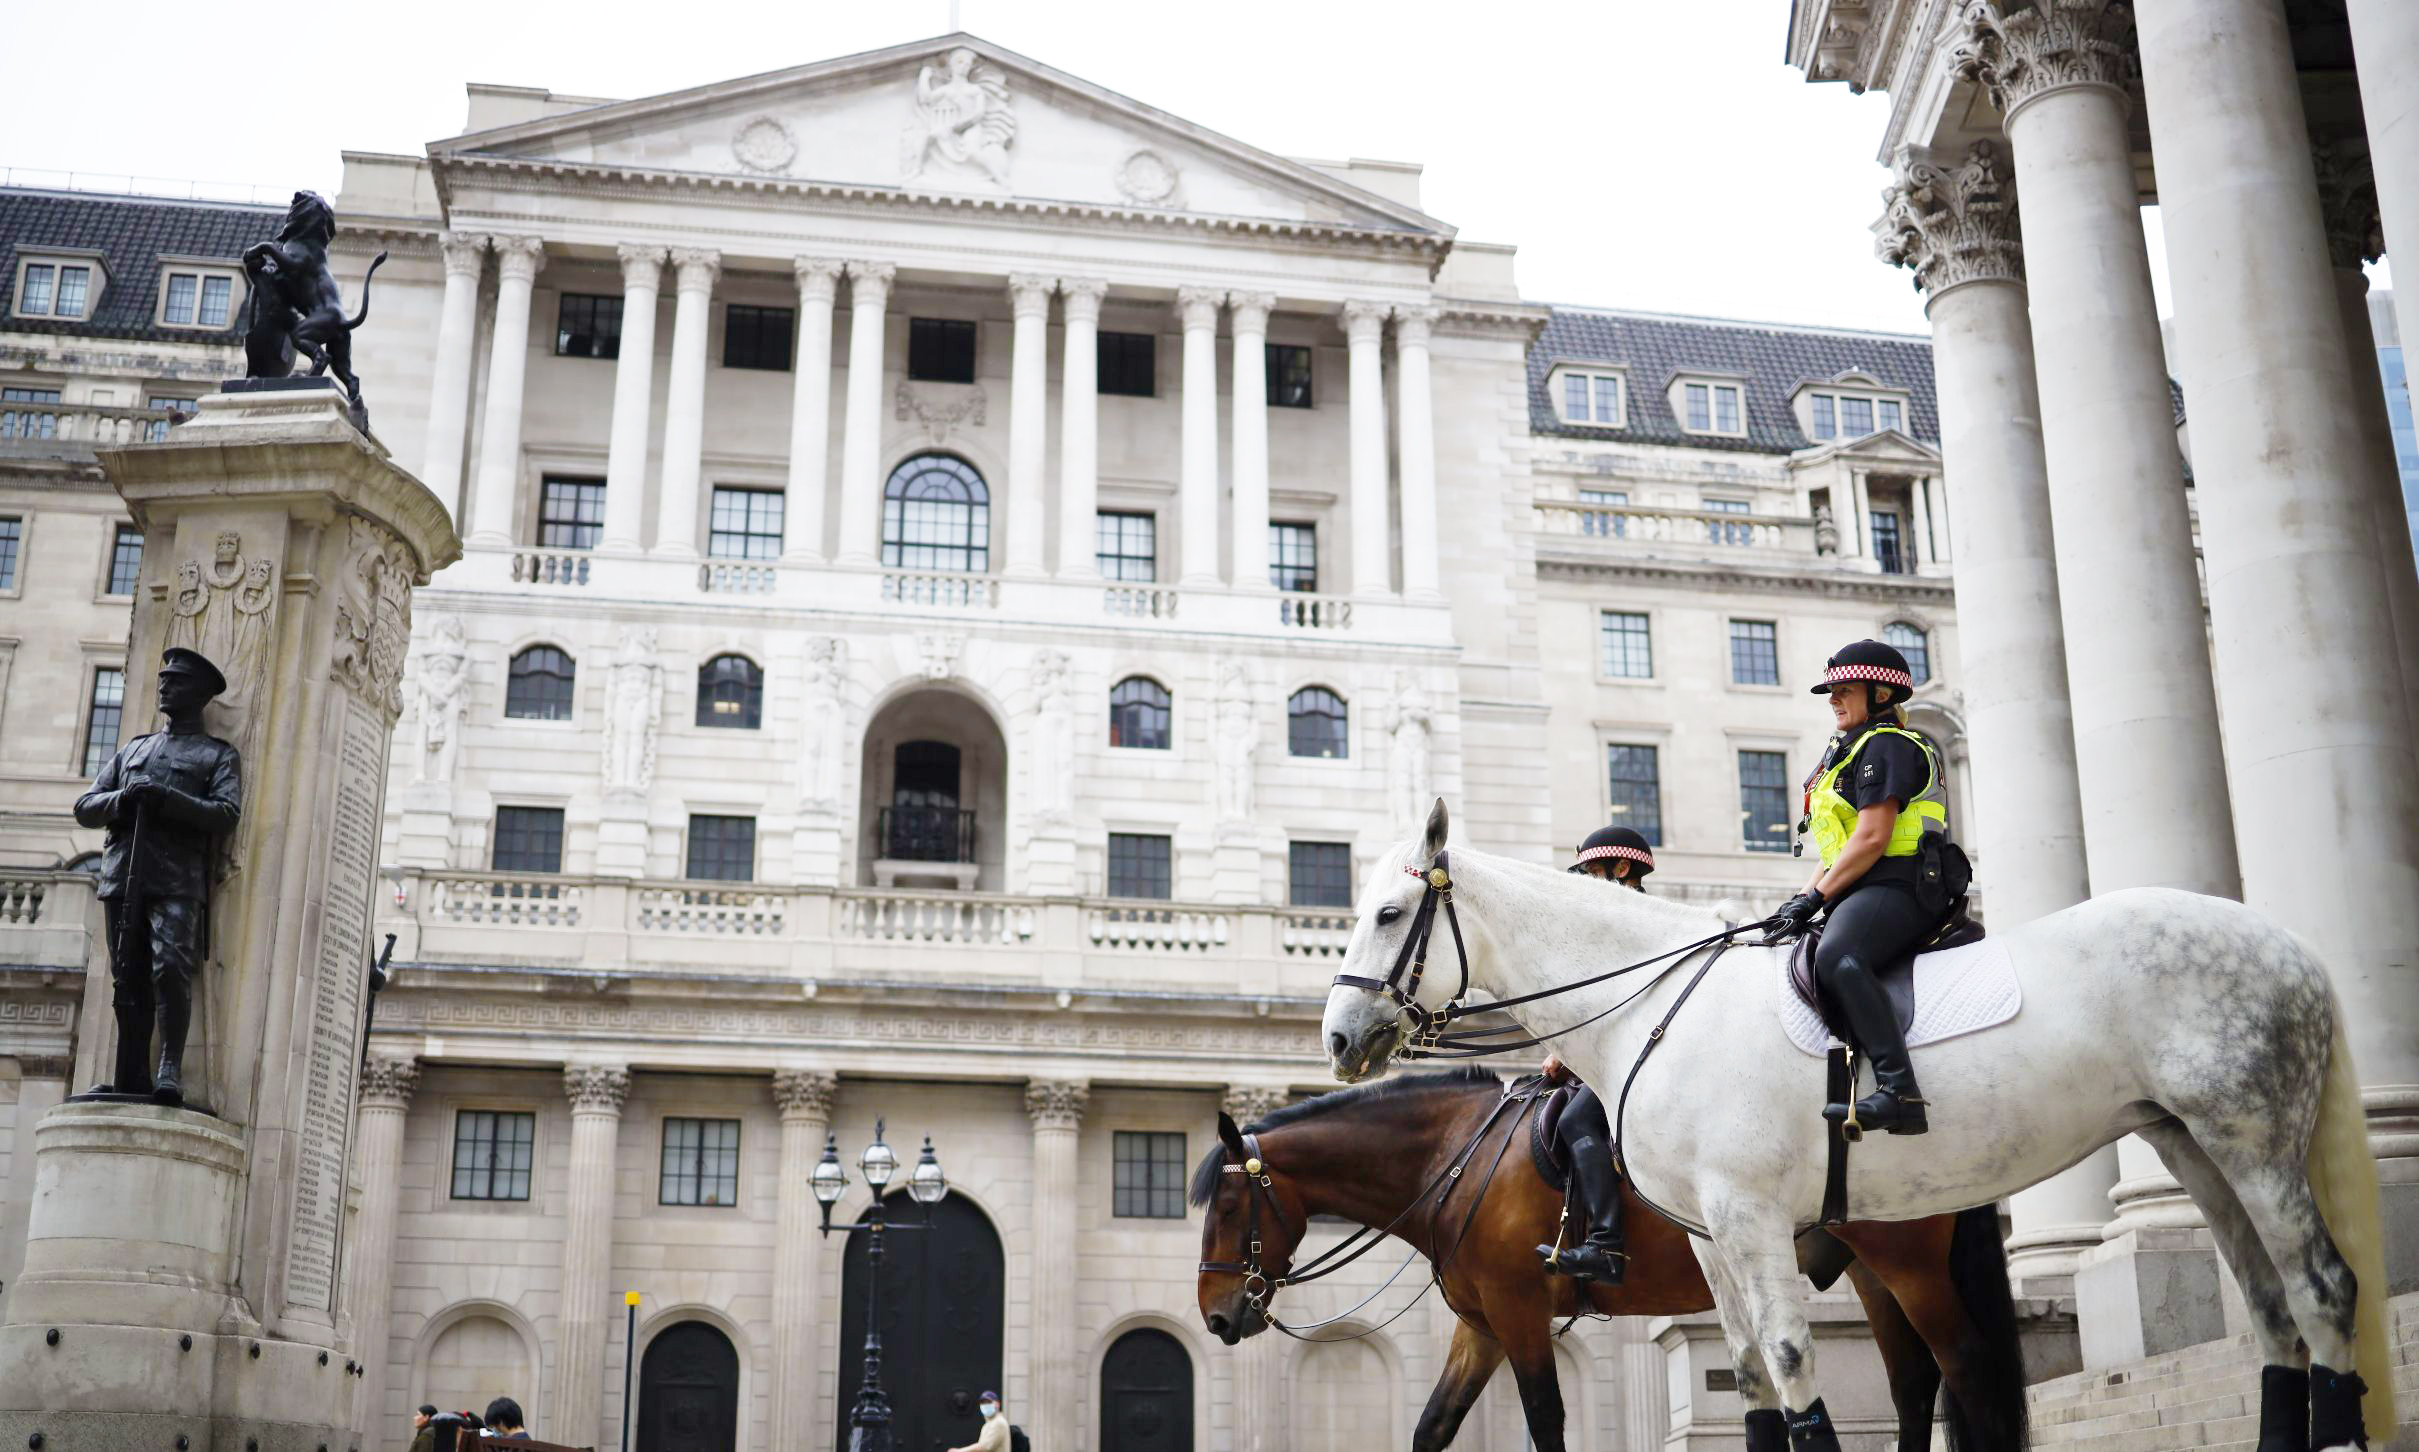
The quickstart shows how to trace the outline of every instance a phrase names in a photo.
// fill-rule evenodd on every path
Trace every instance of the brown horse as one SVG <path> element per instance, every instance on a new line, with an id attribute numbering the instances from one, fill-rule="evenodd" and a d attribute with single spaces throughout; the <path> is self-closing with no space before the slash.
<path id="1" fill-rule="evenodd" d="M 1511 1361 L 1532 1441 L 1543 1452 L 1563 1449 L 1563 1410 L 1551 1345 L 1556 1320 L 1584 1312 L 1628 1316 L 1680 1315 L 1713 1309 L 1713 1297 L 1684 1231 L 1640 1204 L 1623 1183 L 1628 1264 L 1624 1285 L 1586 1287 L 1543 1271 L 1533 1247 L 1556 1240 L 1563 1198 L 1536 1169 L 1528 1144 L 1535 1097 L 1496 1113 L 1507 1092 L 1495 1074 L 1474 1067 L 1348 1089 L 1280 1109 L 1243 1131 L 1221 1113 L 1220 1140 L 1193 1174 L 1192 1203 L 1206 1206 L 1198 1303 L 1207 1328 L 1229 1345 L 1268 1329 L 1267 1302 L 1285 1281 L 1311 1215 L 1333 1215 L 1392 1234 L 1427 1256 L 1461 1325 L 1414 1436 L 1414 1452 L 1444 1449 L 1499 1364 Z M 2022 1360 L 1995 1213 L 1984 1208 L 1905 1223 L 1854 1222 L 1829 1232 L 1855 1254 L 1846 1271 L 1867 1311 L 1892 1388 L 1902 1452 L 1927 1452 L 1936 1395 L 1944 1376 L 1950 1386 L 1949 1441 L 1952 1452 L 2019 1452 L 2027 1440 Z M 1739 1387 L 1752 1408 L 1778 1404 L 1743 1368 Z M 1246 1293 L 1247 1265 L 1271 1282 L 1257 1300 Z M 1801 1237 L 1801 1263 L 1823 1256 L 1819 1235 Z M 1751 1447 L 1778 1430 L 1751 1425 Z M 1256 1155 L 1260 1177 L 1240 1171 Z"/>

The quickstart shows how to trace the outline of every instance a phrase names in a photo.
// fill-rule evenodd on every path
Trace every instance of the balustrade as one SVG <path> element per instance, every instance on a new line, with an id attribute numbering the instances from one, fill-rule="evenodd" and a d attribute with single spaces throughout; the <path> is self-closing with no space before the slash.
<path id="1" fill-rule="evenodd" d="M 1352 622 L 1352 602 L 1342 597 L 1286 592 L 1278 595 L 1278 619 L 1283 626 L 1317 630 L 1339 630 L 1349 628 Z"/>
<path id="2" fill-rule="evenodd" d="M 1280 920 L 1279 948 L 1288 957 L 1341 958 L 1353 925 L 1352 918 L 1342 915 L 1307 915 L 1287 912 Z"/>
<path id="3" fill-rule="evenodd" d="M 584 586 L 590 582 L 592 556 L 584 552 L 519 549 L 512 553 L 511 578 L 516 583 L 551 585 Z"/>
<path id="4" fill-rule="evenodd" d="M 635 893 L 635 930 L 640 932 L 691 933 L 732 936 L 782 937 L 788 911 L 788 896 L 775 890 L 641 887 Z"/>
<path id="5" fill-rule="evenodd" d="M 0 409 L 0 439 L 73 442 L 104 446 L 165 440 L 176 415 L 168 410 L 135 406 L 19 402 Z"/>
<path id="6" fill-rule="evenodd" d="M 1094 946 L 1112 949 L 1169 949 L 1186 952 L 1204 952 L 1227 946 L 1230 935 L 1230 922 L 1224 914 L 1175 909 L 1115 907 L 1095 909 L 1087 915 L 1086 935 Z"/>
<path id="7" fill-rule="evenodd" d="M 580 926 L 586 890 L 581 883 L 539 876 L 484 876 L 440 877 L 432 880 L 425 896 L 427 919 L 449 925 L 480 925 L 510 927 L 573 928 Z"/>
<path id="8" fill-rule="evenodd" d="M 999 604 L 997 583 L 986 576 L 945 572 L 906 572 L 885 570 L 882 576 L 881 598 L 884 602 L 950 608 L 992 609 Z"/>
<path id="9" fill-rule="evenodd" d="M 770 564 L 729 562 L 703 562 L 698 566 L 697 577 L 700 592 L 719 594 L 739 593 L 750 594 L 769 594 L 776 590 L 778 582 L 777 570 Z"/>
<path id="10" fill-rule="evenodd" d="M 51 881 L 48 877 L 11 877 L 0 877 L 0 925 L 31 925 L 41 921 L 45 900 L 50 891 Z"/>
<path id="11" fill-rule="evenodd" d="M 1178 591 L 1173 588 L 1150 585 L 1119 584 L 1106 587 L 1103 592 L 1105 614 L 1123 619 L 1172 619 L 1177 615 Z"/>
<path id="12" fill-rule="evenodd" d="M 1537 528 L 1546 535 L 1646 545 L 1668 544 L 1708 546 L 1725 551 L 1794 552 L 1810 555 L 1815 552 L 1815 522 L 1811 517 L 1752 515 L 1713 510 L 1644 505 L 1579 503 L 1554 498 L 1533 501 Z"/>
<path id="13" fill-rule="evenodd" d="M 845 895 L 839 899 L 836 926 L 838 936 L 869 941 L 1015 945 L 1029 942 L 1036 932 L 1034 910 L 1015 900 L 949 893 L 870 893 Z"/>

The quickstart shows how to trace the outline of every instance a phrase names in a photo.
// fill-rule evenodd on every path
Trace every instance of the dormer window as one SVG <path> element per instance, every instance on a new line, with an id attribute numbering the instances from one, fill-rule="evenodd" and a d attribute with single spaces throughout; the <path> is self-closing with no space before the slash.
<path id="1" fill-rule="evenodd" d="M 1857 439 L 1882 431 L 1904 431 L 1904 403 L 1900 398 L 1826 390 L 1809 393 L 1810 436 L 1818 440 Z"/>
<path id="2" fill-rule="evenodd" d="M 1744 436 L 1743 387 L 1739 383 L 1708 379 L 1683 379 L 1674 385 L 1671 397 L 1675 413 L 1684 429 L 1690 433 L 1736 436 Z"/>
<path id="3" fill-rule="evenodd" d="M 237 284 L 234 269 L 174 263 L 163 266 L 158 323 L 162 327 L 222 331 L 230 325 Z"/>
<path id="4" fill-rule="evenodd" d="M 88 317 L 99 296 L 101 277 L 96 253 L 88 259 L 69 256 L 29 256 L 20 259 L 16 280 L 14 313 L 20 317 L 78 320 Z"/>
<path id="5" fill-rule="evenodd" d="M 1624 375 L 1620 371 L 1581 367 L 1562 367 L 1556 369 L 1548 385 L 1560 419 L 1567 424 L 1615 428 L 1626 427 L 1626 387 Z"/>

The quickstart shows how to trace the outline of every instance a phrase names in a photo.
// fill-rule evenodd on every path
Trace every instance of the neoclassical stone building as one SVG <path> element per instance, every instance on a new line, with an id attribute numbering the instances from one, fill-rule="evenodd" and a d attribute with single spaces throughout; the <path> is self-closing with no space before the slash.
<path id="1" fill-rule="evenodd" d="M 1191 1309 L 1197 1239 L 1179 1191 L 1222 1106 L 1243 1118 L 1323 1085 L 1313 1029 L 1359 876 L 1441 794 L 1472 842 L 1551 861 L 1608 819 L 1659 841 L 1658 891 L 1753 907 L 1795 889 L 1794 793 L 1828 727 L 1802 686 L 1842 641 L 1885 634 L 1923 662 L 1917 717 L 1964 766 L 1964 484 L 1947 470 L 1925 339 L 1541 304 L 1519 295 L 1510 247 L 1468 242 L 1420 207 L 1417 166 L 1286 160 L 963 35 L 631 102 L 473 85 L 465 130 L 411 157 L 347 154 L 337 265 L 347 287 L 387 251 L 356 346 L 378 439 L 457 511 L 467 553 L 419 595 L 385 830 L 379 933 L 395 935 L 360 1104 L 345 1285 L 361 1345 L 364 1446 L 397 1443 L 410 1405 L 519 1395 L 545 1437 L 613 1442 L 629 1376 L 640 1446 L 838 1447 L 863 1337 L 862 1251 L 820 1238 L 808 1178 L 830 1135 L 849 1164 L 877 1130 L 910 1162 L 928 1134 L 954 1187 L 930 1231 L 897 1234 L 883 1276 L 889 1384 L 917 1452 L 970 1439 L 972 1394 L 996 1386 L 1042 1445 L 1105 1452 L 1310 1452 L 1408 1436 L 1449 1326 L 1433 1301 L 1359 1341 L 1217 1347 Z M 88 750 L 146 725 L 106 714 L 131 602 L 107 571 L 119 511 L 89 441 L 165 431 L 168 409 L 238 367 L 233 258 L 279 211 L 0 191 L 0 813 L 0 1129 L 0 1285 L 30 1186 L 32 1124 L 94 1052 L 90 888 L 72 865 L 98 843 L 66 818 Z M 1578 1447 L 1734 1438 L 1738 1407 L 1710 1318 L 1582 1327 L 1559 1352 Z M 1868 1367 L 1840 1359 L 1842 1427 L 1875 1448 L 1894 1425 Z M 1392 1264 L 1287 1294 L 1305 1318 L 1342 1311 L 1378 1287 Z M 1493 1396 L 1464 1439 L 1521 1447 L 1512 1398 Z M 1862 1322 L 1842 1298 L 1820 1309 L 1845 1352 Z"/>

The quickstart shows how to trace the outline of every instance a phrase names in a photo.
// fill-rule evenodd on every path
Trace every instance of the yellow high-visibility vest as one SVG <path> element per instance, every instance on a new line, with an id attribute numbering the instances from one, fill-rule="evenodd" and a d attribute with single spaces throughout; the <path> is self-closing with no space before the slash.
<path id="1" fill-rule="evenodd" d="M 1947 807 L 1936 754 L 1930 743 L 1918 733 L 1894 726 L 1877 726 L 1866 732 L 1833 766 L 1818 775 L 1807 794 L 1807 819 L 1820 859 L 1826 868 L 1834 865 L 1855 827 L 1859 809 L 1837 788 L 1838 780 L 1872 738 L 1888 733 L 1906 737 L 1923 751 L 1928 774 L 1924 791 L 1906 803 L 1895 819 L 1883 856 L 1904 857 L 1916 855 L 1927 833 L 1947 834 Z"/>

